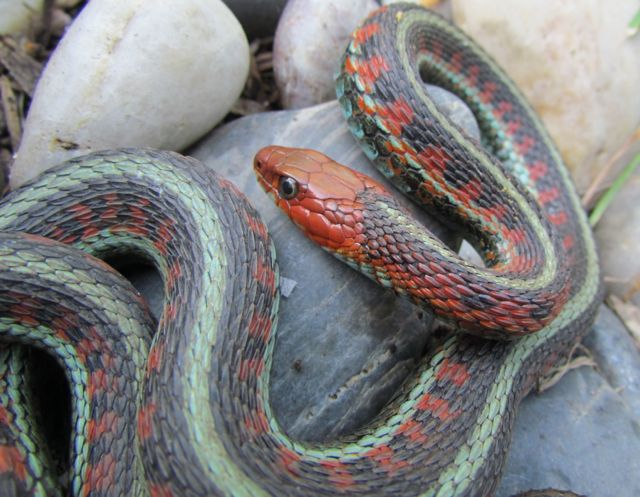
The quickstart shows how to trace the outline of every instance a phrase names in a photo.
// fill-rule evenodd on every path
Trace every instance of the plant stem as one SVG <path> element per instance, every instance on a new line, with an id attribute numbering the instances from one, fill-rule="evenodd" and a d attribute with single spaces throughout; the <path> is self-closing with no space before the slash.
<path id="1" fill-rule="evenodd" d="M 640 152 L 634 156 L 634 157 L 624 168 L 609 188 L 596 204 L 589 218 L 591 226 L 594 227 L 600 219 L 607 208 L 612 201 L 616 194 L 623 186 L 634 171 L 640 164 Z"/>

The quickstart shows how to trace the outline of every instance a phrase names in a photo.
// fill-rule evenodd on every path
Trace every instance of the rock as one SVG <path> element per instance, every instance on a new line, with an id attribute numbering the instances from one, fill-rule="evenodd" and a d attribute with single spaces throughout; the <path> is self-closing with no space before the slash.
<path id="1" fill-rule="evenodd" d="M 379 0 L 382 5 L 386 5 L 396 3 L 411 3 L 418 4 L 428 9 L 433 10 L 450 20 L 451 18 L 451 0 Z"/>
<path id="2" fill-rule="evenodd" d="M 481 139 L 480 130 L 477 122 L 473 113 L 462 100 L 456 95 L 442 88 L 433 85 L 427 84 L 426 91 L 435 104 L 439 111 L 445 114 L 455 123 L 478 141 Z"/>
<path id="3" fill-rule="evenodd" d="M 594 332 L 587 336 L 584 341 L 584 345 L 589 349 L 598 366 L 599 371 L 610 387 L 616 391 L 628 407 L 636 416 L 640 416 L 640 364 L 640 355 L 637 344 L 620 319 L 607 307 L 603 307 L 594 327 Z"/>
<path id="4" fill-rule="evenodd" d="M 355 271 L 345 269 L 344 264 L 314 245 L 286 219 L 259 187 L 251 166 L 255 151 L 268 144 L 311 146 L 331 154 L 333 158 L 385 181 L 368 162 L 348 130 L 336 101 L 304 110 L 252 115 L 227 124 L 202 141 L 189 153 L 228 178 L 246 194 L 265 220 L 276 245 L 281 277 L 296 283 L 288 297 L 281 298 L 278 325 L 278 336 L 272 370 L 271 397 L 274 411 L 285 430 L 298 439 L 312 441 L 328 439 L 350 432 L 367 421 L 378 411 L 413 368 L 427 341 L 431 317 L 408 302 L 397 298 Z M 158 317 L 161 306 L 162 285 L 150 270 L 142 271 L 137 267 L 118 267 L 150 301 L 151 310 Z M 446 241 L 453 244 L 455 239 L 424 214 L 420 214 L 422 220 Z M 410 202 L 400 199 L 407 208 L 417 211 Z M 351 309 L 363 309 L 356 314 Z"/>
<path id="5" fill-rule="evenodd" d="M 281 95 L 281 103 L 283 107 L 292 109 L 306 107 L 330 100 L 335 99 L 334 76 L 339 68 L 341 59 L 351 34 L 369 12 L 379 6 L 374 0 L 360 0 L 348 2 L 342 2 L 338 0 L 289 0 L 279 22 L 274 41 L 274 76 Z"/>
<path id="6" fill-rule="evenodd" d="M 640 204 L 638 200 L 640 196 L 640 174 L 634 174 L 629 178 L 624 186 L 618 193 L 598 223 L 595 231 L 600 251 L 602 268 L 608 290 L 623 299 L 631 301 L 640 306 Z"/>
<path id="7" fill-rule="evenodd" d="M 335 90 L 334 77 L 339 70 L 342 57 L 351 34 L 370 12 L 379 7 L 378 2 L 374 0 L 360 0 L 347 4 L 343 2 L 322 0 L 290 0 L 287 5 L 279 23 L 274 42 L 274 76 L 280 93 L 282 107 L 289 109 L 303 108 L 335 99 Z M 450 17 L 450 2 L 439 3 L 432 0 L 416 0 L 412 3 L 419 3 L 431 7 L 446 17 Z M 463 104 L 460 111 L 471 115 Z M 393 3 L 391 0 L 382 3 Z"/>
<path id="8" fill-rule="evenodd" d="M 627 26 L 638 8 L 636 0 L 619 0 L 614 10 L 606 0 L 596 0 L 586 3 L 556 2 L 543 8 L 537 0 L 526 0 L 515 3 L 506 10 L 501 4 L 485 0 L 453 0 L 454 21 L 492 54 L 519 86 L 543 119 L 572 171 L 578 190 L 584 191 L 607 159 L 640 122 L 640 49 L 640 37 L 627 37 Z"/>
<path id="9" fill-rule="evenodd" d="M 352 2 L 347 9 L 346 4 L 339 2 L 293 0 L 288 3 L 280 21 L 274 44 L 274 74 L 281 96 L 281 103 L 284 108 L 293 109 L 306 107 L 335 99 L 335 89 L 334 76 L 340 68 L 340 62 L 352 32 L 367 14 L 376 8 L 377 4 L 372 0 L 363 0 L 355 7 Z M 466 129 L 472 129 L 477 133 L 478 127 L 473 115 L 460 98 L 447 91 L 432 85 L 427 85 L 428 90 L 438 105 L 444 105 L 441 111 L 449 113 L 454 120 L 460 119 L 460 125 Z"/>
<path id="10" fill-rule="evenodd" d="M 19 33 L 29 26 L 32 21 L 42 16 L 44 3 L 44 0 L 0 0 L 0 13 L 3 13 L 0 17 L 0 35 Z"/>
<path id="11" fill-rule="evenodd" d="M 508 497 L 518 492 L 536 488 L 570 489 L 581 494 L 592 496 L 634 497 L 640 495 L 640 399 L 640 385 L 638 381 L 640 369 L 640 356 L 624 326 L 607 307 L 603 306 L 592 331 L 585 339 L 585 344 L 594 356 L 599 368 L 582 367 L 566 374 L 558 384 L 542 394 L 533 394 L 524 399 L 516 417 L 513 437 L 503 479 L 496 493 L 496 497 Z"/>
<path id="12" fill-rule="evenodd" d="M 242 25 L 249 40 L 273 36 L 275 32 L 278 21 L 285 7 L 286 0 L 223 0 L 241 24 Z"/>
<path id="13" fill-rule="evenodd" d="M 38 84 L 25 126 L 23 138 L 11 174 L 11 188 L 15 187 L 52 165 L 73 156 L 104 148 L 128 146 L 144 146 L 181 150 L 203 135 L 224 117 L 241 92 L 248 72 L 249 51 L 246 39 L 238 22 L 221 0 L 187 0 L 178 7 L 170 3 L 159 2 L 103 0 L 89 3 L 71 26 L 50 60 Z"/>

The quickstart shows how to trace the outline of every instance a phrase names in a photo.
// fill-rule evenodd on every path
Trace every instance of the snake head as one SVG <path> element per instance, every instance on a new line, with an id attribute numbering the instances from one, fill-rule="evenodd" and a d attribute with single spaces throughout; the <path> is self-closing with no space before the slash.
<path id="1" fill-rule="evenodd" d="M 382 195 L 389 195 L 382 185 L 367 176 L 335 162 L 325 155 L 313 150 L 292 148 L 277 146 L 269 146 L 259 150 L 254 159 L 254 170 L 261 186 L 274 201 L 306 235 L 325 249 L 341 252 L 352 250 L 364 242 L 363 227 L 363 205 L 361 199 L 362 194 L 373 190 Z"/>

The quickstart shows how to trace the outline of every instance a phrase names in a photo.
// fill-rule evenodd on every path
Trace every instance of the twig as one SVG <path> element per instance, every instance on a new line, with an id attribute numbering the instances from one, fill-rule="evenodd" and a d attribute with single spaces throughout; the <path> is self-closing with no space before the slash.
<path id="1" fill-rule="evenodd" d="M 34 92 L 37 80 L 42 70 L 42 64 L 37 61 L 18 46 L 14 40 L 7 36 L 0 36 L 0 65 L 4 66 L 25 93 L 32 97 Z"/>
<path id="2" fill-rule="evenodd" d="M 15 93 L 12 87 L 11 82 L 7 76 L 0 76 L 0 101 L 2 105 L 11 142 L 12 151 L 16 151 L 20 143 L 22 131 L 21 121 Z"/>
<path id="3" fill-rule="evenodd" d="M 632 303 L 623 300 L 615 295 L 610 295 L 607 302 L 622 321 L 630 334 L 634 339 L 635 344 L 640 348 L 640 309 Z"/>
<path id="4" fill-rule="evenodd" d="M 636 141 L 640 140 L 640 127 L 631 134 L 614 154 L 610 158 L 597 176 L 593 181 L 583 196 L 582 200 L 582 204 L 584 208 L 590 207 L 598 190 L 602 187 L 605 180 L 609 175 L 618 161 L 631 147 Z"/>
<path id="5" fill-rule="evenodd" d="M 597 364 L 593 358 L 589 350 L 582 344 L 579 343 L 574 346 L 569 355 L 569 359 L 563 364 L 553 369 L 545 378 L 540 380 L 537 386 L 537 392 L 541 393 L 547 390 L 553 386 L 571 370 L 585 366 L 597 368 Z M 578 349 L 584 354 L 574 358 L 572 357 Z"/>

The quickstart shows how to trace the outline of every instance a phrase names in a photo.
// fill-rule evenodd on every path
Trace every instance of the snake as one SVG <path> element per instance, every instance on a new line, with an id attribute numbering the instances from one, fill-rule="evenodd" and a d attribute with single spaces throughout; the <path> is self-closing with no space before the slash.
<path id="1" fill-rule="evenodd" d="M 333 442 L 301 442 L 288 436 L 272 413 L 269 397 L 269 377 L 276 336 L 280 280 L 274 245 L 258 213 L 233 184 L 196 160 L 171 152 L 146 149 L 116 149 L 71 159 L 11 193 L 0 202 L 0 490 L 9 495 L 281 496 L 489 496 L 499 483 L 517 405 L 542 373 L 564 359 L 592 324 L 602 293 L 595 243 L 570 178 L 547 132 L 515 85 L 481 48 L 441 17 L 413 5 L 396 4 L 371 14 L 351 37 L 336 87 L 349 127 L 369 157 L 397 187 L 460 228 L 483 256 L 486 268 L 465 262 L 409 217 L 380 183 L 337 163 L 316 151 L 271 146 L 258 151 L 253 163 L 260 185 L 314 242 L 379 283 L 429 309 L 461 330 L 446 337 L 375 419 L 358 432 Z M 41 424 L 32 415 L 39 405 L 27 394 L 29 354 L 23 345 L 44 349 L 60 363 L 70 384 L 72 427 L 68 474 L 62 478 L 45 464 L 48 452 Z M 136 255 L 154 266 L 163 280 L 164 304 L 156 324 L 139 292 L 103 261 Z M 470 139 L 440 113 L 424 89 L 425 76 L 462 97 L 477 116 L 485 143 Z M 534 495 L 561 495 L 550 489 Z"/>

